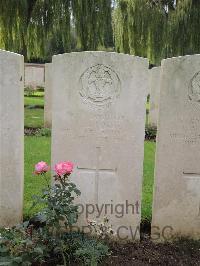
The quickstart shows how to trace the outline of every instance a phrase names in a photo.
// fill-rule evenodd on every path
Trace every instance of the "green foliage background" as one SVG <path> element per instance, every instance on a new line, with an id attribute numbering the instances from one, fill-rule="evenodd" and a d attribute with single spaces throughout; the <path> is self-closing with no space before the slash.
<path id="1" fill-rule="evenodd" d="M 0 47 L 4 49 L 20 53 L 25 56 L 25 60 L 45 62 L 51 60 L 52 55 L 71 51 L 94 50 L 106 50 L 132 54 L 149 58 L 152 64 L 159 64 L 162 58 L 190 54 L 199 53 L 200 49 L 200 0 L 55 0 L 5 0 L 0 2 Z"/>
<path id="2" fill-rule="evenodd" d="M 118 52 L 128 53 L 149 58 L 151 63 L 155 64 L 159 64 L 162 58 L 165 58 L 175 56 L 198 53 L 200 49 L 200 1 L 196 0 L 134 0 L 118 0 L 115 8 L 113 17 L 114 19 L 114 29 L 115 47 Z"/>
<path id="3" fill-rule="evenodd" d="M 25 60 L 40 61 L 50 61 L 52 55 L 59 53 L 67 52 L 77 50 L 96 50 L 101 46 L 105 47 L 112 46 L 112 21 L 111 12 L 112 8 L 110 0 L 39 0 L 5 0 L 0 2 L 0 47 L 4 49 L 17 52 L 22 54 L 25 56 Z"/>

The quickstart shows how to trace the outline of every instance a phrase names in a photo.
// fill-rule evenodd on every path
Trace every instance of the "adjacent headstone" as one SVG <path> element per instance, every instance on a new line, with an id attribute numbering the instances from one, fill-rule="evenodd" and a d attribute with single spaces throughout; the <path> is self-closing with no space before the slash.
<path id="1" fill-rule="evenodd" d="M 158 117 L 159 105 L 160 87 L 160 76 L 161 68 L 159 67 L 155 67 L 149 70 L 149 76 L 150 94 L 150 101 L 149 120 L 149 124 L 153 126 L 157 126 Z"/>
<path id="2" fill-rule="evenodd" d="M 160 234 L 159 240 L 171 239 L 171 237 L 188 237 L 196 239 L 200 239 L 200 55 L 195 55 L 162 60 L 161 88 L 162 87 L 160 99 L 156 160 L 154 201 L 152 227 L 152 238 L 157 238 L 158 229 Z"/>
<path id="3" fill-rule="evenodd" d="M 24 71 L 23 56 L 6 51 L 0 50 L 0 227 L 7 227 L 12 226 L 18 223 L 22 220 L 23 198 L 23 183 L 24 178 L 23 169 L 24 162 L 23 157 L 23 152 L 24 118 L 23 83 Z"/>
<path id="4" fill-rule="evenodd" d="M 37 89 L 37 87 L 44 87 L 45 83 L 45 66 L 44 64 L 26 63 L 25 66 L 25 87 L 32 87 L 33 89 Z"/>
<path id="5" fill-rule="evenodd" d="M 108 216 L 113 227 L 117 232 L 118 239 L 138 239 L 141 214 L 141 191 L 143 168 L 146 93 L 148 84 L 148 60 L 141 58 L 117 53 L 95 52 L 83 52 L 59 55 L 53 57 L 53 98 L 52 149 L 52 163 L 67 160 L 73 161 L 75 165 L 75 170 L 71 178 L 82 192 L 80 200 L 82 214 L 79 219 L 78 226 L 85 225 L 87 218 L 101 220 L 103 216 Z"/>
<path id="6" fill-rule="evenodd" d="M 48 63 L 46 64 L 45 65 L 45 93 L 44 110 L 44 126 L 48 128 L 51 128 L 52 124 L 52 63 Z"/>

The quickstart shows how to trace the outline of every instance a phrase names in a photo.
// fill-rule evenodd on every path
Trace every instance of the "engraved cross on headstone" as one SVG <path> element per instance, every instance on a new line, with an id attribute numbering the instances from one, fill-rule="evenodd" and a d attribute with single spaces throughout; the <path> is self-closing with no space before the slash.
<path id="1" fill-rule="evenodd" d="M 196 180 L 194 179 L 199 179 L 200 182 L 200 173 L 193 172 L 189 172 L 185 171 L 183 173 L 183 177 L 187 179 L 191 179 Z M 197 216 L 200 218 L 200 203 L 199 201 L 198 212 Z"/>
<path id="2" fill-rule="evenodd" d="M 99 181 L 100 173 L 112 173 L 114 174 L 116 172 L 117 168 L 114 169 L 100 168 L 101 153 L 101 149 L 100 147 L 96 147 L 96 161 L 95 166 L 94 168 L 84 167 L 79 167 L 78 165 L 77 169 L 80 171 L 88 173 L 94 173 L 95 177 L 95 203 L 98 203 L 99 197 L 98 192 L 99 194 Z"/>

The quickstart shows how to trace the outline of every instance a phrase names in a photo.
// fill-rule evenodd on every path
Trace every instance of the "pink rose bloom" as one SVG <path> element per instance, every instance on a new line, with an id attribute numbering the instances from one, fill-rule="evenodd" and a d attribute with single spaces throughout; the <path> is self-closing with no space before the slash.
<path id="1" fill-rule="evenodd" d="M 42 161 L 40 162 L 38 162 L 35 166 L 35 173 L 38 174 L 46 173 L 49 169 L 49 167 L 47 163 Z"/>
<path id="2" fill-rule="evenodd" d="M 71 174 L 71 173 L 73 170 L 73 166 L 74 166 L 72 162 L 68 161 L 64 161 L 66 162 L 60 162 L 56 164 L 54 169 L 57 175 L 59 175 L 59 176 L 67 174 Z"/>

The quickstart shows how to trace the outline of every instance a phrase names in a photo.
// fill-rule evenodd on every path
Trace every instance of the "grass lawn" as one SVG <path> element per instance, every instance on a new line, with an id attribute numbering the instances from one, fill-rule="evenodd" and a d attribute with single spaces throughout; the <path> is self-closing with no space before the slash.
<path id="1" fill-rule="evenodd" d="M 31 128 L 43 127 L 44 121 L 44 110 L 42 109 L 31 109 L 25 108 L 24 111 L 25 118 L 24 123 L 25 127 L 33 127 Z"/>
<path id="2" fill-rule="evenodd" d="M 39 176 L 35 176 L 31 173 L 33 173 L 35 163 L 42 160 L 50 163 L 50 153 L 51 137 L 25 137 L 25 182 L 24 205 L 24 217 L 30 216 L 38 210 L 35 209 L 29 210 L 31 206 L 32 202 L 32 195 L 40 192 L 42 188 L 45 184 L 44 180 Z M 145 148 L 144 171 L 143 189 L 142 210 L 142 218 L 144 219 L 146 218 L 151 219 L 152 200 L 153 178 L 154 168 L 154 164 L 155 142 L 145 142 Z"/>
<path id="3" fill-rule="evenodd" d="M 24 105 L 37 105 L 44 106 L 44 97 L 29 97 L 25 96 L 24 99 Z"/>
<path id="4" fill-rule="evenodd" d="M 39 176 L 33 175 L 34 167 L 35 164 L 40 161 L 45 161 L 50 164 L 50 158 L 51 138 L 49 137 L 25 137 L 25 155 L 24 153 L 25 158 L 24 175 L 25 173 L 24 196 L 24 215 L 25 217 L 30 216 L 35 212 L 38 210 L 36 209 L 29 210 L 32 204 L 32 195 L 35 194 L 39 193 L 41 190 L 45 185 L 45 183 L 43 179 Z"/>
<path id="5" fill-rule="evenodd" d="M 39 108 L 27 108 L 27 106 L 24 110 L 25 119 L 24 124 L 25 122 L 25 127 L 33 127 L 31 128 L 43 127 L 44 121 L 44 110 Z M 28 106 L 32 106 L 36 105 L 40 106 L 44 106 L 44 92 L 39 91 L 35 91 L 32 96 L 24 96 L 24 105 Z"/>
<path id="6" fill-rule="evenodd" d="M 155 158 L 155 150 L 156 146 L 155 142 L 147 141 L 145 141 L 145 150 L 144 157 L 143 176 L 143 182 L 142 201 L 142 217 L 143 219 L 148 218 L 146 219 L 151 219 L 152 207 L 153 187 L 153 183 Z"/>
<path id="7" fill-rule="evenodd" d="M 29 91 L 30 90 L 25 90 L 24 93 L 25 96 L 30 97 L 34 97 L 35 96 L 40 97 L 44 97 L 45 91 L 44 93 L 44 89 L 43 91 L 39 90 Z"/>

